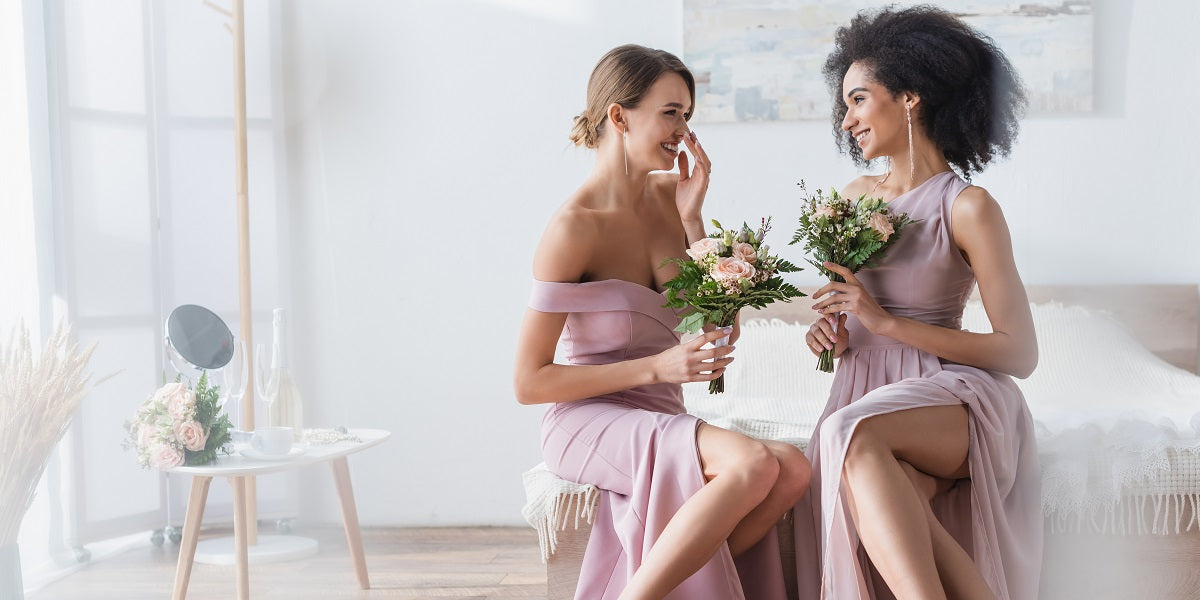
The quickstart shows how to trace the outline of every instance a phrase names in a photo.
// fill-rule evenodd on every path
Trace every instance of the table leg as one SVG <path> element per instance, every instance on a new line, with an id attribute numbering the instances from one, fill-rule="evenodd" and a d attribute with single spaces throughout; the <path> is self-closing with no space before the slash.
<path id="1" fill-rule="evenodd" d="M 234 534 L 236 577 L 238 590 L 237 595 L 237 600 L 249 600 L 247 526 L 247 477 L 241 476 L 231 476 L 229 480 L 233 491 L 234 501 Z"/>
<path id="2" fill-rule="evenodd" d="M 334 476 L 342 513 L 344 526 L 350 553 L 353 561 L 358 582 L 362 589 L 370 589 L 370 585 L 356 507 L 351 482 L 347 459 L 343 456 L 331 461 Z"/>
<path id="3" fill-rule="evenodd" d="M 172 596 L 173 600 L 185 600 L 195 553 L 209 487 L 212 478 L 204 476 L 193 476 L 191 484 L 190 494 L 185 516 L 185 521 L 178 558 L 173 592 Z"/>
<path id="4" fill-rule="evenodd" d="M 248 476 L 243 478 L 246 482 L 246 515 L 247 535 L 246 537 L 248 545 L 257 545 L 258 541 L 257 514 L 256 476 Z"/>

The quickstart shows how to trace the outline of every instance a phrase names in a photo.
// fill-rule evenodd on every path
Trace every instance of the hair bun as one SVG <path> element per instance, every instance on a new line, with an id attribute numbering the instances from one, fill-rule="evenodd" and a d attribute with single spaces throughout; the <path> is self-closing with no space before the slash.
<path id="1" fill-rule="evenodd" d="M 582 113 L 573 117 L 573 124 L 569 139 L 576 145 L 583 145 L 588 148 L 594 148 L 596 144 L 597 133 L 590 123 L 585 113 Z"/>

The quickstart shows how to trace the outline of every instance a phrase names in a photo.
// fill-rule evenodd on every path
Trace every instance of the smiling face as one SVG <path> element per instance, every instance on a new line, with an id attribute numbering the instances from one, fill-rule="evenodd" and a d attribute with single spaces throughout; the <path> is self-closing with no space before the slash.
<path id="1" fill-rule="evenodd" d="M 848 133 L 861 150 L 864 159 L 869 160 L 883 156 L 891 156 L 907 150 L 908 138 L 905 110 L 905 94 L 894 95 L 886 88 L 874 80 L 871 70 L 862 64 L 855 61 L 843 77 L 842 98 L 848 107 L 840 127 Z"/>
<path id="2" fill-rule="evenodd" d="M 636 165 L 643 170 L 669 170 L 673 168 L 683 136 L 689 131 L 687 123 L 692 111 L 691 94 L 683 78 L 678 73 L 668 72 L 660 76 L 652 85 L 636 107 L 622 110 L 628 131 L 627 156 L 631 173 Z"/>

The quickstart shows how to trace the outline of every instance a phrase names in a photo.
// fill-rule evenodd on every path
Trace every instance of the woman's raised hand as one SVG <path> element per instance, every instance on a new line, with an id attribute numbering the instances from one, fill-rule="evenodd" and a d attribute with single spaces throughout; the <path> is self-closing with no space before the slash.
<path id="1" fill-rule="evenodd" d="M 652 357 L 654 378 L 656 382 L 667 383 L 682 383 L 700 381 L 711 381 L 722 375 L 733 359 L 729 354 L 734 350 L 734 346 L 726 346 L 703 349 L 703 345 L 722 339 L 730 334 L 731 328 L 720 328 L 711 332 L 707 332 L 690 341 L 679 344 Z"/>
<path id="2" fill-rule="evenodd" d="M 686 224 L 690 220 L 700 220 L 704 198 L 708 187 L 711 170 L 711 161 L 695 136 L 694 132 L 688 131 L 683 138 L 685 145 L 695 158 L 697 164 L 689 171 L 689 160 L 687 155 L 681 151 L 678 155 L 679 177 L 676 193 L 676 203 L 681 218 Z"/>

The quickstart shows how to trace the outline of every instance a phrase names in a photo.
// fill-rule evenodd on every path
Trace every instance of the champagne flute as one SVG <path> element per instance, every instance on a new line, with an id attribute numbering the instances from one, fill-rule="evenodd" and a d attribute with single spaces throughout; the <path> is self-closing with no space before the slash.
<path id="1" fill-rule="evenodd" d="M 275 396 L 267 394 L 267 385 L 269 377 L 269 362 L 266 355 L 264 344 L 256 342 L 255 346 L 253 372 L 255 393 L 263 402 L 266 409 L 264 417 L 264 421 L 267 426 L 272 425 L 271 412 L 271 405 Z"/>
<path id="2" fill-rule="evenodd" d="M 235 424 L 240 424 L 240 409 L 250 375 L 246 352 L 246 343 L 240 340 L 235 342 L 230 360 L 221 370 L 222 387 L 220 400 L 220 404 L 223 409 L 229 401 L 234 401 L 226 412 Z"/>

